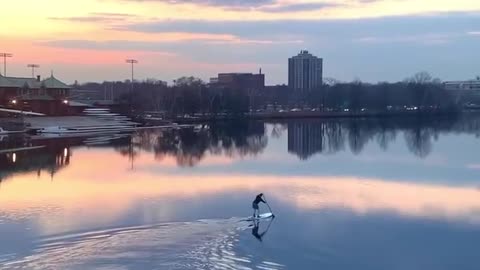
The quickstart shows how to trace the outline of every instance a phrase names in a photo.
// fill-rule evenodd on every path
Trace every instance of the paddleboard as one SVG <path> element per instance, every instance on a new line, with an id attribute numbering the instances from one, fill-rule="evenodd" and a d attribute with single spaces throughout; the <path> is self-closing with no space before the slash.
<path id="1" fill-rule="evenodd" d="M 249 220 L 255 220 L 266 219 L 274 217 L 273 213 L 263 213 L 258 216 L 256 217 L 249 217 L 248 221 Z"/>

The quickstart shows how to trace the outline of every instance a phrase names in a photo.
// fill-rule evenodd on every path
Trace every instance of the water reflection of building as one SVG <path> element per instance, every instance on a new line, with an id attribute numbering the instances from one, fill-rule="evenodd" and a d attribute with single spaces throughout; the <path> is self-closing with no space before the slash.
<path id="1" fill-rule="evenodd" d="M 72 150 L 72 146 L 83 144 L 84 138 L 38 139 L 33 139 L 25 137 L 18 137 L 0 144 L 0 181 L 5 179 L 15 174 L 36 172 L 39 174 L 44 170 L 53 177 L 56 173 L 70 164 L 70 159 Z"/>
<path id="2" fill-rule="evenodd" d="M 15 174 L 22 173 L 37 172 L 39 175 L 42 171 L 46 171 L 53 176 L 56 172 L 69 165 L 70 161 L 71 151 L 69 147 L 55 148 L 44 147 L 35 149 L 27 151 L 14 151 L 2 154 L 0 154 L 0 168 L 2 168 L 0 172 L 0 181 L 9 177 Z"/>
<path id="3" fill-rule="evenodd" d="M 306 122 L 293 122 L 288 124 L 288 152 L 295 154 L 301 159 L 303 160 L 307 159 L 316 153 L 322 152 L 324 147 L 323 136 L 323 127 L 322 123 L 314 124 Z"/>
<path id="4" fill-rule="evenodd" d="M 130 136 L 127 134 L 114 134 L 112 135 L 105 135 L 97 137 L 77 137 L 55 138 L 45 138 L 41 136 L 25 136 L 11 137 L 5 140 L 0 140 L 0 181 L 4 180 L 15 174 L 36 172 L 39 174 L 45 171 L 53 177 L 56 173 L 69 165 L 71 160 L 72 149 L 78 146 L 85 146 L 98 148 L 101 147 L 118 147 L 126 145 L 130 142 Z"/>

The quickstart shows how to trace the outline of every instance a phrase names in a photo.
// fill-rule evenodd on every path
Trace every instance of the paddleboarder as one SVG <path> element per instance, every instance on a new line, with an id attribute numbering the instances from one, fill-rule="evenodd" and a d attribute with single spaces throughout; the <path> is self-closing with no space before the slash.
<path id="1" fill-rule="evenodd" d="M 259 213 L 259 205 L 257 205 L 261 202 L 266 203 L 266 201 L 261 197 L 263 197 L 263 193 L 261 193 L 257 195 L 252 203 L 252 207 L 254 210 L 253 215 L 254 219 L 256 217 L 258 217 Z"/>

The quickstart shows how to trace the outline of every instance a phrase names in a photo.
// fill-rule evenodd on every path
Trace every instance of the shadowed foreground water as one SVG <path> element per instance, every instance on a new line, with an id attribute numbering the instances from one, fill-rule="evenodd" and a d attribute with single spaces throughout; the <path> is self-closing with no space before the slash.
<path id="1" fill-rule="evenodd" d="M 205 125 L 201 128 L 170 131 L 149 130 L 129 135 L 103 136 L 99 138 L 3 138 L 0 144 L 2 150 L 28 146 L 33 150 L 0 152 L 0 269 L 338 269 L 479 269 L 477 251 L 480 246 L 479 150 L 480 118 L 473 115 L 455 118 L 368 120 L 311 120 L 276 123 L 239 121 Z M 264 192 L 277 217 L 255 224 L 245 220 L 251 213 L 251 201 L 258 192 Z M 262 204 L 262 211 L 269 210 Z"/>

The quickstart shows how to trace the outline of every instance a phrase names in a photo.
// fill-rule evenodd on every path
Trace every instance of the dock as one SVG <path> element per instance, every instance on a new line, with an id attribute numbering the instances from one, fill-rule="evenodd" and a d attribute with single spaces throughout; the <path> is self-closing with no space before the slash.
<path id="1" fill-rule="evenodd" d="M 141 126 L 137 123 L 129 120 L 119 121 L 113 121 L 101 118 L 88 116 L 64 116 L 60 117 L 29 117 L 24 120 L 29 133 L 33 133 L 46 132 L 42 130 L 44 129 L 58 128 L 58 132 L 54 131 L 43 133 L 43 136 L 58 137 L 56 136 L 67 137 L 92 136 L 100 134 L 123 133 L 133 132 L 146 129 L 168 129 L 193 128 L 195 125 L 187 124 L 181 124 L 181 125 L 174 123 L 165 125 L 145 126 Z"/>
<path id="2" fill-rule="evenodd" d="M 48 127 L 57 126 L 67 128 L 83 128 L 104 126 L 105 127 L 117 125 L 119 124 L 105 119 L 93 117 L 85 116 L 62 116 L 60 117 L 25 117 L 24 121 L 30 130 L 37 130 Z M 133 125 L 137 124 L 131 121 L 126 121 L 125 124 Z"/>

